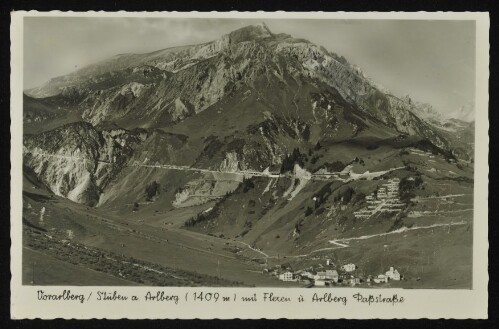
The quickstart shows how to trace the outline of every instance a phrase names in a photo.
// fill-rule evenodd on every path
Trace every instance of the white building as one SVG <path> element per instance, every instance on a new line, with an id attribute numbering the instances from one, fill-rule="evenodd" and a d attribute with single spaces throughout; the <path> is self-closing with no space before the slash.
<path id="1" fill-rule="evenodd" d="M 321 280 L 326 280 L 326 272 L 322 272 L 324 271 L 320 272 L 316 272 L 318 273 L 314 276 L 314 280 L 316 281 Z"/>
<path id="2" fill-rule="evenodd" d="M 294 281 L 294 274 L 291 272 L 287 271 L 287 272 L 282 273 L 279 275 L 279 279 L 283 281 Z"/>
<path id="3" fill-rule="evenodd" d="M 399 274 L 398 270 L 394 269 L 394 267 L 390 267 L 390 270 L 386 272 L 386 276 L 391 280 L 394 280 L 399 281 L 401 279 L 400 272 Z"/>
<path id="4" fill-rule="evenodd" d="M 346 264 L 341 266 L 341 270 L 342 270 L 346 272 L 351 272 L 355 270 L 356 269 L 356 265 L 351 263 L 350 264 Z"/>
<path id="5" fill-rule="evenodd" d="M 326 281 L 324 280 L 315 280 L 314 283 L 315 286 L 324 286 L 326 285 Z"/>
<path id="6" fill-rule="evenodd" d="M 314 280 L 317 281 L 322 281 L 320 280 L 329 281 L 338 282 L 339 276 L 337 271 L 335 270 L 325 270 L 327 271 L 316 272 L 318 273 L 314 276 Z"/>
<path id="7" fill-rule="evenodd" d="M 335 270 L 326 270 L 325 272 L 326 280 L 331 280 L 336 283 L 338 282 L 339 276 L 337 271 Z"/>
<path id="8" fill-rule="evenodd" d="M 384 283 L 388 282 L 388 278 L 387 276 L 383 274 L 380 274 L 372 280 L 376 283 Z"/>

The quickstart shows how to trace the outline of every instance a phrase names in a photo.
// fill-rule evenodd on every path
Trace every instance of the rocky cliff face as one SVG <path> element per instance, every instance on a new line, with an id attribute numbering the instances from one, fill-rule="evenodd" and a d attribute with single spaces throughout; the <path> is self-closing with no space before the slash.
<path id="1" fill-rule="evenodd" d="M 142 141 L 139 136 L 124 130 L 97 131 L 90 123 L 76 123 L 64 126 L 49 132 L 36 135 L 25 135 L 23 151 L 24 157 L 24 164 L 35 172 L 41 180 L 47 186 L 57 195 L 66 197 L 73 201 L 90 205 L 96 205 L 102 190 L 115 176 L 121 170 L 133 153 L 133 148 Z"/>
<path id="2" fill-rule="evenodd" d="M 377 85 L 358 68 L 347 62 L 344 58 L 302 39 L 296 39 L 284 34 L 272 34 L 264 24 L 239 29 L 213 42 L 194 46 L 171 48 L 143 55 L 127 54 L 114 57 L 109 60 L 80 70 L 67 76 L 54 79 L 42 88 L 30 91 L 32 95 L 48 95 L 58 93 L 68 93 L 68 88 L 77 88 L 72 93 L 83 94 L 87 96 L 81 104 L 84 119 L 94 125 L 106 121 L 118 121 L 127 128 L 165 125 L 182 120 L 219 102 L 236 90 L 246 86 L 259 91 L 264 84 L 268 88 L 281 88 L 294 89 L 304 84 L 323 83 L 335 89 L 348 103 L 356 105 L 368 115 L 372 116 L 403 133 L 422 135 L 441 146 L 445 146 L 445 141 L 433 131 L 422 115 L 423 111 L 408 98 L 399 99 Z"/>

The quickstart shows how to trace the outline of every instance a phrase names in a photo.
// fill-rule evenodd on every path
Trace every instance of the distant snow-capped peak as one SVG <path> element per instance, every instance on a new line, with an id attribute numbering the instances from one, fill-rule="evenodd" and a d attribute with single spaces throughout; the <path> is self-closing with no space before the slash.
<path id="1" fill-rule="evenodd" d="M 462 105 L 459 109 L 447 115 L 448 120 L 449 119 L 456 119 L 467 122 L 471 122 L 475 120 L 475 112 L 474 105 L 472 104 L 465 104 L 467 105 Z"/>

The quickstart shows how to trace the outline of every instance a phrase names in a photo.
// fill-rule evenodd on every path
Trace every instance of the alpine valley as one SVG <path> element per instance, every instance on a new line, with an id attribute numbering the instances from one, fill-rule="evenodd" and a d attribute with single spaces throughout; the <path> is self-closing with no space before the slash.
<path id="1" fill-rule="evenodd" d="M 25 90 L 23 102 L 24 133 L 23 146 L 23 284 L 210 286 L 311 286 L 324 279 L 317 276 L 327 270 L 338 272 L 339 278 L 325 283 L 336 286 L 349 285 L 414 288 L 471 288 L 474 166 L 474 121 L 468 112 L 460 118 L 446 118 L 429 105 L 390 93 L 341 56 L 308 41 L 271 32 L 265 24 L 247 26 L 208 43 L 170 48 L 144 54 L 122 54 L 51 80 L 36 89 Z M 401 274 L 401 280 L 378 279 L 392 266 Z"/>

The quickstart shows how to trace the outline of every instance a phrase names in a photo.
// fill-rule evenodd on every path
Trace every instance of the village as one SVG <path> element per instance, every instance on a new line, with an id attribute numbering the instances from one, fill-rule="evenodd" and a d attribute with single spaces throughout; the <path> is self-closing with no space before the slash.
<path id="1" fill-rule="evenodd" d="M 297 282 L 305 284 L 308 287 L 320 287 L 349 286 L 366 285 L 368 286 L 387 283 L 392 280 L 397 281 L 404 280 L 404 278 L 397 269 L 392 266 L 385 272 L 375 275 L 365 275 L 358 271 L 358 266 L 352 263 L 345 264 L 338 267 L 332 261 L 328 259 L 325 265 L 320 264 L 316 267 L 310 267 L 306 269 L 302 269 L 293 271 L 290 266 L 282 265 L 273 266 L 265 271 L 282 281 L 289 282 Z"/>
<path id="2" fill-rule="evenodd" d="M 364 285 L 368 286 L 388 283 L 390 280 L 397 281 L 404 280 L 404 278 L 395 267 L 391 266 L 386 271 L 376 274 L 365 275 L 364 271 L 359 270 L 358 266 L 352 263 L 348 263 L 340 265 L 334 263 L 331 259 L 323 258 L 326 264 L 319 264 L 303 269 L 295 270 L 288 264 L 281 264 L 265 269 L 264 272 L 274 276 L 282 281 L 304 283 L 307 287 L 344 286 L 351 286 Z M 360 218 L 367 219 L 377 214 L 386 213 L 391 213 L 395 214 L 401 212 L 405 204 L 400 201 L 399 196 L 399 189 L 400 179 L 397 177 L 390 179 L 375 191 L 365 197 L 367 206 L 353 213 L 356 218 Z"/>

